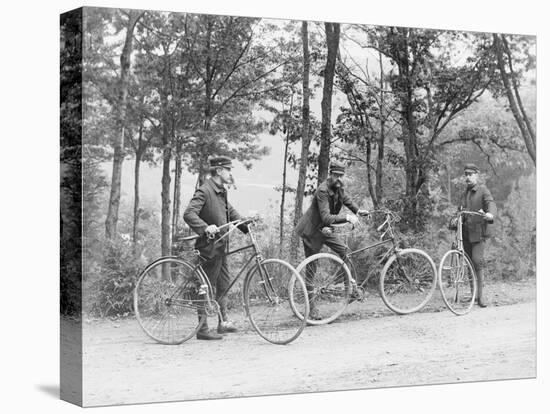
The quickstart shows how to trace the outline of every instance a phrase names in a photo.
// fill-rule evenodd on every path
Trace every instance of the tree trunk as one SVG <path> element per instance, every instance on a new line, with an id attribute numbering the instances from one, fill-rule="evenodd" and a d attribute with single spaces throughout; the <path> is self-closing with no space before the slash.
<path id="1" fill-rule="evenodd" d="M 289 124 L 287 127 L 285 141 L 284 159 L 283 166 L 282 189 L 280 209 L 280 216 L 279 253 L 279 257 L 282 257 L 283 248 L 284 230 L 284 216 L 285 206 L 286 186 L 287 164 L 288 150 L 289 144 L 289 140 L 291 128 L 293 105 L 293 97 L 292 95 L 289 113 Z"/>
<path id="2" fill-rule="evenodd" d="M 176 235 L 179 225 L 179 220 L 181 205 L 181 187 L 182 165 L 182 159 L 181 148 L 182 146 L 181 139 L 178 139 L 176 146 L 175 163 L 175 172 L 174 195 L 173 207 L 172 222 L 172 238 Z"/>
<path id="3" fill-rule="evenodd" d="M 420 227 L 417 196 L 423 181 L 423 173 L 422 168 L 418 163 L 419 156 L 417 146 L 416 123 L 414 116 L 412 105 L 412 89 L 408 87 L 406 102 L 404 105 L 404 112 L 403 128 L 405 156 L 405 166 L 406 182 L 404 212 L 405 220 L 412 228 L 418 230 Z"/>
<path id="4" fill-rule="evenodd" d="M 205 102 L 203 128 L 204 133 L 208 138 L 209 131 L 211 126 L 213 115 L 212 116 L 213 92 L 213 76 L 214 64 L 212 61 L 212 46 L 211 46 L 213 27 L 213 23 L 210 18 L 207 25 L 206 47 L 205 77 Z M 208 172 L 206 167 L 209 155 L 220 155 L 218 154 L 209 154 L 206 145 L 205 150 L 201 149 L 199 157 L 201 161 L 200 161 L 198 177 L 196 185 L 196 188 L 200 187 L 205 181 L 207 173 Z"/>
<path id="5" fill-rule="evenodd" d="M 170 173 L 171 149 L 169 130 L 165 120 L 163 123 L 162 139 L 163 147 L 163 152 L 162 159 L 163 163 L 162 167 L 161 210 L 161 255 L 166 256 L 170 255 L 171 249 L 171 233 L 170 229 L 171 225 L 170 214 L 170 184 L 171 180 Z"/>
<path id="6" fill-rule="evenodd" d="M 139 150 L 136 154 L 134 173 L 134 199 L 133 222 L 133 228 L 132 235 L 134 254 L 136 253 L 136 249 L 138 240 L 137 231 L 139 223 L 139 207 L 140 199 L 139 192 L 140 170 L 141 156 L 142 156 Z"/>
<path id="7" fill-rule="evenodd" d="M 384 94 L 384 76 L 382 60 L 382 53 L 379 52 L 380 83 L 380 135 L 378 145 L 378 152 L 376 170 L 376 183 L 375 190 L 377 203 L 374 208 L 376 208 L 383 203 L 383 188 L 382 184 L 383 176 L 383 162 L 384 158 L 385 136 L 385 122 L 386 122 L 384 110 L 384 105 L 385 101 Z"/>
<path id="8" fill-rule="evenodd" d="M 305 20 L 302 24 L 303 63 L 303 80 L 302 127 L 301 154 L 299 164 L 299 172 L 296 192 L 293 229 L 295 228 L 302 215 L 303 205 L 303 200 L 305 191 L 306 177 L 308 165 L 308 157 L 311 138 L 309 133 L 310 119 L 309 94 L 309 79 L 310 61 L 308 41 L 308 25 Z M 291 247 L 290 251 L 292 264 L 296 264 L 299 240 L 297 235 L 293 230 L 291 238 Z"/>
<path id="9" fill-rule="evenodd" d="M 531 133 L 533 130 L 527 117 L 524 111 L 519 110 L 524 107 L 520 98 L 516 85 L 512 85 L 510 78 L 515 75 L 512 71 L 509 75 L 506 70 L 506 66 L 504 56 L 503 45 L 504 35 L 500 38 L 498 34 L 493 34 L 495 50 L 497 57 L 497 62 L 510 107 L 521 133 L 526 146 L 527 151 L 533 162 L 536 166 L 536 136 Z M 511 68 L 511 61 L 509 61 L 510 66 Z M 517 92 L 514 94 L 514 90 Z"/>
<path id="10" fill-rule="evenodd" d="M 161 256 L 169 256 L 171 253 L 171 220 L 170 209 L 171 205 L 170 198 L 170 185 L 171 181 L 170 168 L 170 164 L 172 153 L 171 149 L 174 129 L 174 122 L 173 118 L 169 112 L 168 93 L 162 86 L 160 90 L 162 133 L 162 143 L 163 147 L 162 158 L 161 198 Z M 164 62 L 165 64 L 162 76 L 164 81 L 164 85 L 168 85 L 170 74 L 169 72 L 170 68 L 168 50 L 164 46 Z M 163 266 L 163 277 L 166 279 L 169 275 L 168 273 L 169 269 L 167 266 Z"/>
<path id="11" fill-rule="evenodd" d="M 118 110 L 118 133 L 113 143 L 114 152 L 110 196 L 105 226 L 105 234 L 108 239 L 112 239 L 116 233 L 117 229 L 118 215 L 121 193 L 121 184 L 122 166 L 124 158 L 124 138 L 126 126 L 126 113 L 128 86 L 127 81 L 130 69 L 130 60 L 133 44 L 133 34 L 135 26 L 144 13 L 133 10 L 130 14 L 128 21 L 124 46 L 120 59 L 121 64 L 120 87 L 120 92 Z"/>
<path id="12" fill-rule="evenodd" d="M 452 187 L 451 174 L 451 170 L 447 165 L 447 173 L 448 183 L 447 181 L 448 187 L 448 202 L 451 203 L 452 203 Z"/>
<path id="13" fill-rule="evenodd" d="M 134 174 L 134 198 L 133 221 L 132 236 L 133 250 L 134 256 L 137 252 L 138 233 L 139 217 L 139 213 L 140 195 L 139 191 L 140 177 L 140 166 L 142 157 L 145 150 L 145 147 L 143 143 L 143 120 L 140 124 L 137 147 L 136 148 Z"/>
<path id="14" fill-rule="evenodd" d="M 418 210 L 418 194 L 421 187 L 425 180 L 425 172 L 422 165 L 419 162 L 419 157 L 417 130 L 417 126 L 414 111 L 414 95 L 413 91 L 414 73 L 411 73 L 410 66 L 410 48 L 405 38 L 402 52 L 398 63 L 399 75 L 399 83 L 401 91 L 401 119 L 402 133 L 405 156 L 405 175 L 406 179 L 405 196 L 403 209 L 404 223 L 414 230 L 420 230 L 422 226 L 421 214 Z"/>
<path id="15" fill-rule="evenodd" d="M 318 184 L 320 184 L 328 177 L 328 172 L 330 153 L 331 127 L 331 117 L 332 95 L 336 61 L 339 46 L 340 26 L 338 23 L 325 23 L 325 29 L 327 41 L 327 59 L 324 72 L 323 98 L 321 103 L 322 115 L 320 151 L 318 159 Z"/>
<path id="16" fill-rule="evenodd" d="M 372 150 L 370 138 L 366 134 L 365 138 L 366 144 L 366 159 L 367 179 L 367 183 L 370 196 L 373 203 L 374 208 L 377 209 L 378 207 L 378 202 L 372 180 L 371 165 Z M 365 134 L 369 133 L 363 128 L 365 130 Z"/>
<path id="17" fill-rule="evenodd" d="M 532 126 L 531 122 L 524 108 L 522 100 L 519 94 L 519 85 L 513 67 L 512 57 L 508 42 L 505 35 L 503 33 L 501 36 L 504 49 L 508 58 L 508 64 L 510 71 L 514 93 L 516 97 L 519 108 L 526 125 L 527 129 L 532 140 L 532 144 L 536 149 L 536 133 Z"/>

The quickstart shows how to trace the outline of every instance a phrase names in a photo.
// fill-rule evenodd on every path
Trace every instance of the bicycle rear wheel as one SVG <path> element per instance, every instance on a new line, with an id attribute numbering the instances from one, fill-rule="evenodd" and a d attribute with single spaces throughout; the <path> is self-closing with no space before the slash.
<path id="1" fill-rule="evenodd" d="M 466 254 L 458 250 L 449 250 L 443 257 L 440 262 L 438 276 L 439 288 L 446 306 L 456 315 L 465 315 L 471 310 L 474 304 L 477 292 L 477 287 L 475 271 L 472 264 Z"/>
<path id="2" fill-rule="evenodd" d="M 428 254 L 423 251 L 418 249 L 411 248 L 401 250 L 397 252 L 389 258 L 381 272 L 379 288 L 382 299 L 389 309 L 399 314 L 407 314 L 415 312 L 421 309 L 431 298 L 435 290 L 437 281 L 437 271 L 434 263 Z"/>
<path id="3" fill-rule="evenodd" d="M 159 343 L 172 345 L 180 344 L 194 336 L 206 318 L 204 310 L 207 303 L 207 285 L 201 276 L 191 264 L 176 258 L 166 257 L 153 262 L 144 269 L 138 278 L 134 292 L 134 308 L 136 317 L 141 327 L 147 335 Z"/>
<path id="4" fill-rule="evenodd" d="M 306 324 L 305 318 L 300 319 L 293 311 L 290 300 L 291 296 L 295 300 L 294 304 L 302 314 L 307 316 L 309 312 L 309 305 L 306 296 L 306 290 L 304 282 L 294 268 L 287 262 L 277 259 L 267 259 L 252 269 L 245 280 L 244 295 L 245 309 L 253 327 L 261 337 L 274 344 L 286 344 L 295 340 L 302 332 Z"/>
<path id="5" fill-rule="evenodd" d="M 307 323 L 311 325 L 320 325 L 329 323 L 335 320 L 343 313 L 350 301 L 352 289 L 350 270 L 343 260 L 337 256 L 329 253 L 319 253 L 306 258 L 296 269 L 305 282 L 311 308 L 315 310 L 319 319 L 307 318 Z M 296 314 L 300 317 L 304 316 L 296 309 Z"/>

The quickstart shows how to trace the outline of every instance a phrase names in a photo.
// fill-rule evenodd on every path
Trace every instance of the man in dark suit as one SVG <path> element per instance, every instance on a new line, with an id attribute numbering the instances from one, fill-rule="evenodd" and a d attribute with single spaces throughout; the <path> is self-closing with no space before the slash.
<path id="1" fill-rule="evenodd" d="M 305 256 L 308 257 L 319 252 L 323 245 L 327 245 L 339 256 L 344 259 L 348 249 L 338 235 L 331 233 L 329 225 L 348 222 L 354 224 L 358 222 L 356 214 L 365 215 L 369 212 L 365 210 L 360 210 L 345 192 L 342 180 L 345 173 L 345 166 L 338 162 L 331 162 L 329 169 L 329 177 L 316 189 L 311 205 L 296 226 L 295 232 L 302 238 Z M 310 303 L 310 319 L 320 319 L 320 315 L 312 299 L 313 280 L 315 269 L 307 269 L 305 281 Z M 342 206 L 346 206 L 353 214 L 346 214 L 340 213 Z"/>
<path id="2" fill-rule="evenodd" d="M 465 164 L 464 171 L 465 180 L 467 187 L 461 198 L 460 205 L 460 209 L 471 211 L 477 211 L 486 215 L 483 217 L 470 215 L 466 215 L 462 231 L 464 249 L 472 261 L 476 272 L 478 289 L 477 302 L 480 307 L 486 307 L 487 303 L 483 293 L 484 277 L 484 252 L 486 240 L 493 235 L 493 222 L 496 215 L 496 205 L 490 192 L 485 185 L 481 184 L 479 175 L 480 169 L 474 164 Z"/>
<path id="3" fill-rule="evenodd" d="M 233 180 L 231 173 L 232 163 L 230 158 L 223 156 L 209 158 L 209 165 L 211 178 L 207 179 L 195 192 L 184 213 L 184 220 L 189 226 L 194 231 L 200 236 L 197 240 L 195 246 L 205 260 L 202 264 L 203 269 L 207 275 L 216 295 L 216 299 L 220 306 L 220 318 L 218 324 L 217 333 L 209 330 L 206 318 L 197 335 L 197 339 L 211 340 L 223 338 L 221 334 L 236 332 L 237 330 L 233 323 L 227 318 L 227 297 L 221 298 L 220 295 L 225 292 L 231 281 L 227 265 L 225 253 L 228 245 L 228 237 L 215 243 L 209 238 L 219 233 L 218 227 L 231 221 L 240 219 L 240 216 L 227 200 L 227 192 L 225 185 L 231 184 Z M 244 225 L 240 230 L 247 234 L 248 228 Z M 201 315 L 205 311 L 199 311 L 199 320 Z"/>

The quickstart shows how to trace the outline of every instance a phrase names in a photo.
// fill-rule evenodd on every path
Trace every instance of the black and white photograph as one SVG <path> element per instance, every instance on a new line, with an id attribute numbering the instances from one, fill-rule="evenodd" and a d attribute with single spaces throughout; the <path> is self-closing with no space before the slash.
<path id="1" fill-rule="evenodd" d="M 81 316 L 75 321 L 62 319 L 62 341 L 72 347 L 70 332 L 81 332 L 82 389 L 74 390 L 73 369 L 61 370 L 61 397 L 87 406 L 311 392 L 535 377 L 536 218 L 536 37 L 528 35 L 474 32 L 127 9 L 86 7 L 61 15 L 61 314 Z"/>
<path id="2" fill-rule="evenodd" d="M 171 403 L 184 410 L 238 403 L 276 406 L 280 398 L 293 398 L 297 409 L 325 412 L 318 398 L 340 402 L 330 409 L 367 409 L 369 396 L 404 406 L 399 396 L 418 392 L 427 402 L 440 387 L 455 387 L 446 403 L 456 409 L 476 408 L 479 395 L 467 403 L 471 387 L 500 387 L 504 379 L 525 388 L 540 382 L 541 258 L 542 195 L 544 154 L 538 145 L 541 86 L 540 32 L 527 26 L 486 25 L 436 24 L 395 13 L 387 3 L 388 18 L 370 19 L 366 5 L 357 13 L 272 12 L 220 7 L 105 2 L 57 10 L 58 103 L 49 113 L 58 129 L 58 137 L 45 135 L 57 153 L 57 195 L 48 195 L 59 221 L 48 253 L 59 259 L 48 283 L 58 285 L 58 295 L 48 300 L 56 305 L 59 384 L 45 383 L 34 388 L 68 406 L 97 407 Z"/>

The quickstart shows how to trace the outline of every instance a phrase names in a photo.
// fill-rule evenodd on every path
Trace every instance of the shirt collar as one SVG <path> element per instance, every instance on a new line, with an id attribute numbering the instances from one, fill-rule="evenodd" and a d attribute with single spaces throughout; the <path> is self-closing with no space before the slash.
<path id="1" fill-rule="evenodd" d="M 469 188 L 468 190 L 474 192 L 476 192 L 478 189 L 479 184 L 475 184 L 475 185 Z"/>
<path id="2" fill-rule="evenodd" d="M 217 184 L 211 177 L 209 181 L 212 187 L 217 194 L 224 193 L 227 191 L 223 185 L 224 184 Z"/>

